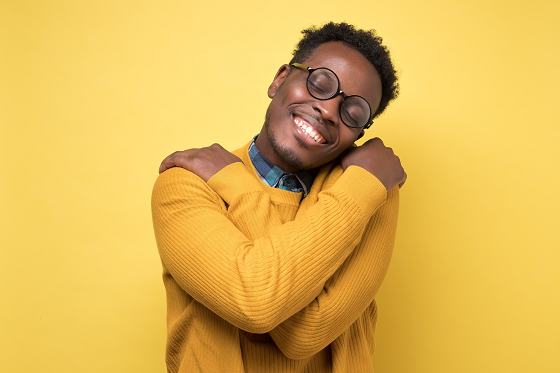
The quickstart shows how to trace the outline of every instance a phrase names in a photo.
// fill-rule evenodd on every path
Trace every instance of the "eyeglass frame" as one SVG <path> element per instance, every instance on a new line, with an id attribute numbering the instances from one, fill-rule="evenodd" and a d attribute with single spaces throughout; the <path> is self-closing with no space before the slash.
<path id="1" fill-rule="evenodd" d="M 370 103 L 363 97 L 358 95 L 348 95 L 340 89 L 340 80 L 336 73 L 330 69 L 325 67 L 314 68 L 298 63 L 291 63 L 288 65 L 298 68 L 306 70 L 310 73 L 309 74 L 306 80 L 306 87 L 310 95 L 314 98 L 318 100 L 323 101 L 329 100 L 341 94 L 343 95 L 343 99 L 339 106 L 339 116 L 343 123 L 349 128 L 366 129 L 370 128 L 373 123 L 373 114 Z M 341 108 L 346 99 L 352 97 L 358 97 L 365 101 L 368 106 L 370 113 L 370 119 L 363 125 L 359 127 L 350 126 L 343 120 L 341 112 Z M 327 98 L 319 98 L 312 94 L 309 88 L 309 78 L 312 72 L 321 69 L 328 70 L 336 77 L 337 81 L 337 88 L 334 94 Z"/>

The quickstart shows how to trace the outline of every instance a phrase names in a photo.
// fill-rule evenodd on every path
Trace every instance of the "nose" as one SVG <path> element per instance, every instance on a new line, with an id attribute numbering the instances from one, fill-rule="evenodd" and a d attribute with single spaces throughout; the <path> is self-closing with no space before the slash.
<path id="1" fill-rule="evenodd" d="M 316 99 L 312 105 L 313 109 L 317 111 L 321 116 L 325 124 L 338 125 L 340 124 L 340 120 L 339 109 L 341 104 L 344 99 L 342 94 L 339 94 L 334 97 L 330 99 L 326 100 L 320 100 Z"/>

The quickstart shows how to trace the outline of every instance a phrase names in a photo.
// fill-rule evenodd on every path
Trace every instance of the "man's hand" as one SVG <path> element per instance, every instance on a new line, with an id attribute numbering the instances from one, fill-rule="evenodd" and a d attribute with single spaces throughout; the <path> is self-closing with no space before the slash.
<path id="1" fill-rule="evenodd" d="M 344 171 L 351 165 L 360 166 L 378 178 L 388 191 L 397 185 L 402 186 L 406 180 L 407 175 L 401 165 L 399 157 L 394 154 L 392 148 L 385 146 L 382 140 L 378 138 L 374 138 L 367 141 L 361 146 L 350 149 L 341 157 L 341 165 Z"/>
<path id="2" fill-rule="evenodd" d="M 161 173 L 167 169 L 173 167 L 181 167 L 192 172 L 201 178 L 206 182 L 216 173 L 228 165 L 237 162 L 241 162 L 241 159 L 226 150 L 220 145 L 215 143 L 213 145 L 199 149 L 189 149 L 182 151 L 177 151 L 165 158 L 161 164 L 158 172 Z"/>

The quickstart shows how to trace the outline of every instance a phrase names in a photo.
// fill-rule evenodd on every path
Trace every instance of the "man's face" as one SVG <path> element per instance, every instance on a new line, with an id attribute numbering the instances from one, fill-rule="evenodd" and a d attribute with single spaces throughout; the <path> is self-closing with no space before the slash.
<path id="1" fill-rule="evenodd" d="M 324 101 L 317 100 L 310 95 L 306 87 L 307 71 L 294 68 L 289 75 L 290 68 L 288 65 L 282 65 L 268 91 L 268 95 L 272 100 L 267 111 L 265 123 L 256 141 L 257 148 L 271 161 L 279 167 L 291 173 L 320 166 L 332 161 L 352 145 L 362 130 L 348 127 L 340 119 L 339 108 L 344 96 L 339 95 L 332 99 Z M 362 54 L 340 42 L 328 42 L 317 47 L 310 58 L 302 63 L 313 68 L 326 67 L 335 72 L 340 81 L 340 89 L 348 95 L 358 95 L 364 97 L 369 103 L 373 112 L 377 111 L 381 98 L 381 81 L 375 68 Z M 313 129 L 311 134 L 316 133 L 317 139 L 312 139 L 307 132 L 301 128 L 302 124 Z"/>

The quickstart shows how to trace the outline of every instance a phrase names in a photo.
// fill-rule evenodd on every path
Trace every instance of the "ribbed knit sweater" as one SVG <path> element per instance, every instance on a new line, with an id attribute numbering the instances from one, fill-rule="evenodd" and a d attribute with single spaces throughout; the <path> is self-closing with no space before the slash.
<path id="1" fill-rule="evenodd" d="M 300 194 L 269 187 L 260 181 L 249 159 L 248 144 L 233 153 L 243 160 L 223 168 L 206 182 L 194 174 L 181 168 L 171 168 L 158 176 L 152 195 L 152 206 L 155 234 L 163 265 L 163 278 L 168 302 L 166 362 L 169 372 L 226 372 L 271 373 L 275 372 L 342 373 L 372 372 L 373 337 L 377 313 L 374 298 L 388 269 L 396 231 L 398 208 L 398 187 L 388 192 L 377 178 L 360 167 L 350 166 L 344 172 L 338 163 L 329 164 L 321 168 L 307 197 L 302 200 Z"/>

